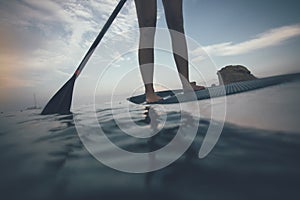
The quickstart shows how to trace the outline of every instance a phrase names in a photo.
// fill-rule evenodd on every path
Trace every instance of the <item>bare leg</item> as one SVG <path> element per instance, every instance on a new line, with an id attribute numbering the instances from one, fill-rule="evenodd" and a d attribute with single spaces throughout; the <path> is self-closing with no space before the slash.
<path id="1" fill-rule="evenodd" d="M 138 19 L 140 30 L 140 38 L 139 57 L 139 61 L 141 73 L 145 87 L 146 98 L 147 102 L 153 102 L 157 101 L 162 98 L 158 96 L 154 93 L 153 81 L 154 65 L 154 44 L 155 30 L 157 18 L 157 0 L 135 0 L 136 7 Z"/>
<path id="2" fill-rule="evenodd" d="M 163 2 L 166 18 L 172 41 L 172 42 L 174 57 L 183 87 L 185 89 L 191 88 L 195 90 L 200 90 L 205 88 L 203 86 L 199 86 L 194 83 L 190 83 L 189 76 L 189 69 L 187 44 L 185 36 L 184 28 L 182 4 L 182 0 L 163 0 Z"/>

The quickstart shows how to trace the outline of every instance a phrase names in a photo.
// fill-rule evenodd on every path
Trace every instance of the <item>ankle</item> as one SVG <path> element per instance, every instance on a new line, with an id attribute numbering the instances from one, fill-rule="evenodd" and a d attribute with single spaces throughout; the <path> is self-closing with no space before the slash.
<path id="1" fill-rule="evenodd" d="M 153 84 L 146 84 L 145 87 L 145 93 L 148 94 L 155 94 L 155 93 L 154 89 Z"/>

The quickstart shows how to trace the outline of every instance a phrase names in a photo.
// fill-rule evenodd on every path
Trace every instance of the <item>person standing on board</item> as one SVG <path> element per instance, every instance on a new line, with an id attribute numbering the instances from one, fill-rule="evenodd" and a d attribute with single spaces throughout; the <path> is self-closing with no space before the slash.
<path id="1" fill-rule="evenodd" d="M 137 13 L 138 21 L 140 29 L 140 37 L 139 60 L 140 67 L 141 73 L 145 86 L 146 102 L 151 103 L 158 101 L 162 99 L 160 96 L 156 95 L 154 90 L 153 83 L 154 61 L 154 44 L 155 30 L 157 19 L 157 0 L 135 0 L 136 9 Z M 162 0 L 164 8 L 167 24 L 170 31 L 172 42 L 174 58 L 176 63 L 177 68 L 184 90 L 200 90 L 205 89 L 205 87 L 196 85 L 196 82 L 190 82 L 189 77 L 189 69 L 187 44 L 186 39 L 184 35 L 184 25 L 182 4 L 182 0 Z M 175 52 L 180 52 L 181 55 L 176 54 Z"/>

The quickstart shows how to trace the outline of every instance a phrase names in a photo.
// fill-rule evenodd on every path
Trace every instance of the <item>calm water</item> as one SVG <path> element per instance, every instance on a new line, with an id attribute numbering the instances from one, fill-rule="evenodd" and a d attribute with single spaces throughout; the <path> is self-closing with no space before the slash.
<path id="1" fill-rule="evenodd" d="M 74 118 L 87 126 L 92 133 L 96 127 L 90 119 L 93 114 L 85 107 L 79 107 L 71 116 L 39 116 L 40 110 L 29 110 L 21 112 L 2 113 L 0 117 L 1 121 L 0 140 L 0 156 L 1 162 L 0 181 L 1 199 L 162 199 L 202 199 L 206 200 L 213 199 L 295 199 L 299 196 L 300 178 L 300 131 L 282 131 L 266 130 L 235 125 L 226 123 L 219 141 L 211 153 L 204 159 L 198 159 L 198 153 L 208 127 L 211 122 L 206 119 L 194 119 L 194 123 L 199 127 L 196 138 L 191 146 L 179 160 L 164 169 L 149 173 L 141 174 L 130 174 L 113 170 L 97 161 L 84 147 L 77 133 L 74 122 Z M 118 127 L 115 118 L 126 124 L 129 119 L 122 114 L 127 109 L 121 105 L 114 110 L 114 117 L 111 109 L 107 106 L 97 106 L 96 114 L 98 121 L 109 139 L 123 149 L 134 152 L 148 152 L 161 148 L 170 142 L 178 130 L 180 123 L 181 114 L 175 110 L 165 112 L 166 122 L 160 133 L 156 135 L 155 139 L 135 138 L 123 133 Z M 132 106 L 129 117 L 140 127 L 146 131 L 151 128 L 146 106 Z M 112 157 L 112 161 L 118 161 L 126 160 L 126 158 Z M 99 146 L 99 151 L 106 151 L 106 146 Z M 160 110 L 155 110 L 158 115 Z"/>

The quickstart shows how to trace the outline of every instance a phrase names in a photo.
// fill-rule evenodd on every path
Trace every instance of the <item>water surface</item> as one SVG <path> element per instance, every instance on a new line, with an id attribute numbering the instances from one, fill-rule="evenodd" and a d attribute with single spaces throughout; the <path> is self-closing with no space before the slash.
<path id="1" fill-rule="evenodd" d="M 2 113 L 0 117 L 0 156 L 1 162 L 0 181 L 1 199 L 8 199 L 151 199 L 206 199 L 295 199 L 299 196 L 300 176 L 300 162 L 299 158 L 300 150 L 300 131 L 294 127 L 291 131 L 284 129 L 279 130 L 258 128 L 249 124 L 242 126 L 226 122 L 218 143 L 209 155 L 203 159 L 198 159 L 198 153 L 210 122 L 205 116 L 198 120 L 192 113 L 185 115 L 175 110 L 166 110 L 161 117 L 167 120 L 159 133 L 151 138 L 135 138 L 123 132 L 118 126 L 116 119 L 120 122 L 125 124 L 129 122 L 128 118 L 122 114 L 128 109 L 121 105 L 113 110 L 107 105 L 96 105 L 96 115 L 99 123 L 109 139 L 123 149 L 134 152 L 147 152 L 154 151 L 163 147 L 171 141 L 176 134 L 182 117 L 191 117 L 198 128 L 197 135 L 192 145 L 176 162 L 165 168 L 151 173 L 137 174 L 124 173 L 110 168 L 97 161 L 86 149 L 78 136 L 74 122 L 74 118 L 81 121 L 91 132 L 98 127 L 89 120 L 94 113 L 82 106 L 77 108 L 73 115 L 65 116 L 52 115 L 48 116 L 39 116 L 40 110 L 28 110 L 21 112 Z M 132 106 L 130 113 L 130 119 L 146 132 L 152 128 L 146 106 Z M 126 161 L 126 158 L 112 157 L 112 161 Z M 289 117 L 287 113 L 283 114 L 292 119 L 298 115 L 293 112 Z M 134 128 L 128 125 L 127 130 L 136 134 Z M 106 151 L 106 145 L 99 146 L 99 151 Z M 259 99 L 266 98 L 259 94 Z M 250 93 L 245 95 L 252 98 Z M 291 100 L 286 99 L 289 105 Z M 277 107 L 278 103 L 272 103 Z M 219 123 L 216 119 L 213 123 Z M 159 116 L 160 111 L 156 110 Z"/>

